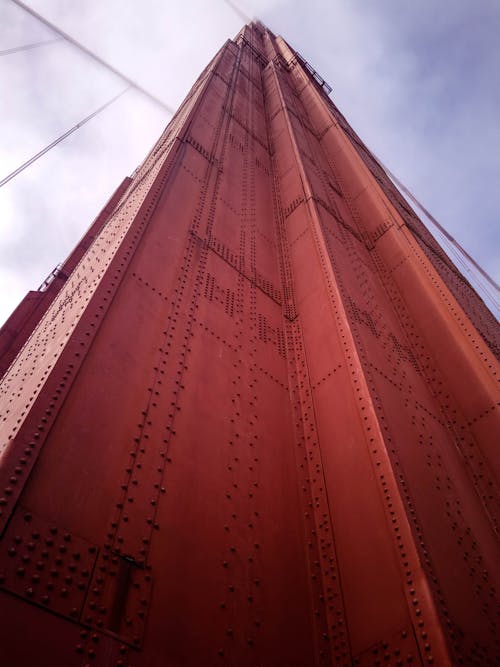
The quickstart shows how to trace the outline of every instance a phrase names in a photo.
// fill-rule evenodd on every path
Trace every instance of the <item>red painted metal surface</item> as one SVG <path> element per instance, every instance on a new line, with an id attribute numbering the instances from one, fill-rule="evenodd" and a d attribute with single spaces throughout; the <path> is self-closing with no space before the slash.
<path id="1" fill-rule="evenodd" d="M 500 654 L 495 623 L 498 579 L 498 423 L 493 324 L 490 314 L 397 192 L 325 94 L 323 79 L 281 39 L 256 22 L 226 43 L 198 80 L 170 125 L 113 206 L 91 245 L 79 253 L 70 275 L 23 333 L 25 343 L 1 382 L 0 521 L 1 644 L 5 665 L 125 666 L 136 667 L 214 665 L 277 667 L 332 665 L 494 665 Z"/>

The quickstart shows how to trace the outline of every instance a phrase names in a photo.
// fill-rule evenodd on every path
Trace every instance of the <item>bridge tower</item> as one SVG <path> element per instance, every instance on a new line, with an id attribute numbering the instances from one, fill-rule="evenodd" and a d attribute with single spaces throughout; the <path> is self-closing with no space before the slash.
<path id="1" fill-rule="evenodd" d="M 499 435 L 495 369 L 499 335 L 496 321 L 411 208 L 329 98 L 327 82 L 283 39 L 255 21 L 226 43 L 207 66 L 151 152 L 130 179 L 126 178 L 77 247 L 39 292 L 30 292 L 0 332 L 3 365 L 0 468 L 0 644 L 5 666 L 127 667 L 287 667 L 401 665 L 494 665 L 499 656 L 497 619 Z"/>

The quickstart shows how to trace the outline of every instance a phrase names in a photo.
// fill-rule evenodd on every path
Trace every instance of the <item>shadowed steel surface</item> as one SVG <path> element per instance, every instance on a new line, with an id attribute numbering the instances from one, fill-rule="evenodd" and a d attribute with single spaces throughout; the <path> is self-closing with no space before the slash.
<path id="1" fill-rule="evenodd" d="M 44 292 L 30 293 L 0 332 L 5 374 L 1 383 L 0 518 L 1 643 L 5 665 L 150 667 L 181 666 L 304 667 L 326 665 L 494 665 L 498 659 L 498 392 L 495 380 L 499 334 L 496 321 L 402 197 L 327 96 L 328 84 L 282 39 L 254 21 L 224 45 L 202 74 L 142 166 L 122 185 Z"/>

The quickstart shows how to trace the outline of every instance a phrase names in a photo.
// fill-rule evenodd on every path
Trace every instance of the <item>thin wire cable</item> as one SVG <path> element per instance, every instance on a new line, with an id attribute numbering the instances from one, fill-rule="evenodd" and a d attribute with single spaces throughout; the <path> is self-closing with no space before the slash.
<path id="1" fill-rule="evenodd" d="M 441 241 L 444 248 L 446 248 L 450 257 L 455 259 L 455 262 L 458 267 L 462 267 L 464 274 L 468 274 L 470 282 L 477 288 L 483 292 L 498 311 L 500 311 L 500 302 L 496 294 L 491 288 L 488 282 L 482 279 L 482 276 L 472 270 L 474 268 L 471 264 L 467 262 L 466 257 L 462 255 L 454 245 L 448 241 L 448 239 L 437 230 L 438 237 Z"/>
<path id="2" fill-rule="evenodd" d="M 430 222 L 434 224 L 438 232 L 441 232 L 442 243 L 447 247 L 460 265 L 464 267 L 465 271 L 469 273 L 478 287 L 496 308 L 500 311 L 500 304 L 495 294 L 500 294 L 500 287 L 494 280 L 470 255 L 461 245 L 436 219 L 419 201 L 407 187 L 389 170 L 375 153 L 371 151 L 373 156 L 387 175 L 399 189 L 423 212 Z M 471 270 L 471 266 L 477 269 L 480 275 L 474 275 Z M 495 293 L 490 292 L 490 288 L 486 284 L 484 280 L 495 289 Z M 470 263 L 468 266 L 464 261 L 466 258 Z"/>
<path id="3" fill-rule="evenodd" d="M 0 52 L 0 56 L 4 56 L 12 54 L 18 52 L 26 50 L 34 49 L 42 46 L 51 44 L 62 40 L 62 37 L 56 37 L 56 38 L 49 40 L 32 43 L 17 47 L 1 51 Z"/>
<path id="4" fill-rule="evenodd" d="M 250 17 L 238 7 L 235 3 L 230 0 L 223 0 L 239 17 L 241 19 L 246 23 L 251 23 L 252 21 L 251 17 Z"/>
<path id="5" fill-rule="evenodd" d="M 414 203 L 435 226 L 442 236 L 442 244 L 446 246 L 457 260 L 474 279 L 477 284 L 500 311 L 500 305 L 489 289 L 481 279 L 481 276 L 499 293 L 500 287 L 489 275 L 469 254 L 460 244 L 432 215 L 418 200 L 404 184 L 389 170 L 378 156 L 373 151 L 369 151 L 385 173 L 393 182 L 398 188 L 402 192 Z M 471 270 L 470 264 L 477 269 L 480 275 L 474 275 Z M 463 258 L 469 259 L 470 265 L 465 264 Z"/>
<path id="6" fill-rule="evenodd" d="M 174 114 L 174 109 L 168 105 L 117 69 L 65 32 L 28 6 L 20 0 L 10 0 L 15 4 L 55 32 L 68 42 L 120 78 L 130 86 L 146 96 L 172 115 Z"/>
<path id="7" fill-rule="evenodd" d="M 418 200 L 404 184 L 377 158 L 381 165 L 388 175 L 398 187 L 425 215 L 437 228 L 450 243 L 458 249 L 460 253 L 468 259 L 471 263 L 481 274 L 495 289 L 497 292 L 500 291 L 500 286 L 489 275 L 471 256 L 461 245 L 436 219 Z"/>
<path id="8" fill-rule="evenodd" d="M 50 150 L 92 119 L 107 108 L 116 101 L 129 90 L 131 89 L 131 85 L 126 88 L 103 105 L 97 109 L 74 126 L 56 139 L 31 158 L 1 180 L 0 181 L 0 187 L 3 186 L 45 154 Z"/>
<path id="9" fill-rule="evenodd" d="M 425 208 L 420 204 L 416 198 L 412 197 L 410 192 L 387 170 L 388 174 L 401 191 L 420 209 L 436 227 L 434 235 L 441 244 L 457 267 L 462 270 L 464 276 L 467 275 L 471 284 L 485 296 L 490 303 L 499 313 L 500 309 L 500 303 L 498 299 L 498 286 L 482 268 L 449 233 L 445 230 Z"/>

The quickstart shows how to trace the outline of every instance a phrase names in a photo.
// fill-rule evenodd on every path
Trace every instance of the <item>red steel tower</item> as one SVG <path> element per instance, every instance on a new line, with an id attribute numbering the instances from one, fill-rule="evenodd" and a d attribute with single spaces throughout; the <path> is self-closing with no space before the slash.
<path id="1" fill-rule="evenodd" d="M 495 319 L 413 212 L 329 98 L 327 84 L 301 56 L 257 21 L 226 43 L 204 71 L 144 163 L 120 188 L 45 291 L 29 293 L 0 334 L 3 363 L 0 468 L 0 649 L 3 665 L 127 667 L 310 667 L 322 665 L 495 665 L 500 655 L 497 629 L 499 433 L 495 374 L 499 335 Z"/>

